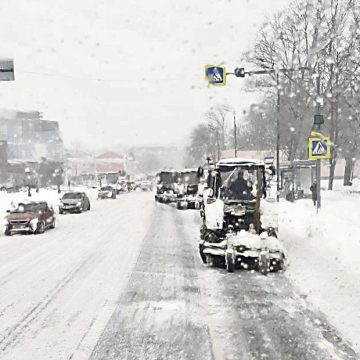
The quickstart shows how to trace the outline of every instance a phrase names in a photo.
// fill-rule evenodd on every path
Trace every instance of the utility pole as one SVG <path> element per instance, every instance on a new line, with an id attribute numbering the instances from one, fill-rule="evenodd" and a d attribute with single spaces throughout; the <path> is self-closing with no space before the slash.
<path id="1" fill-rule="evenodd" d="M 236 159 L 237 155 L 237 134 L 236 119 L 236 115 L 234 111 L 234 154 Z"/>
<path id="2" fill-rule="evenodd" d="M 277 193 L 276 198 L 278 203 L 279 202 L 280 190 L 280 88 L 279 79 L 279 75 L 277 72 L 276 76 L 277 90 L 277 117 L 276 126 L 277 130 L 276 145 L 276 162 L 277 182 Z"/>
<path id="3" fill-rule="evenodd" d="M 221 156 L 220 146 L 219 137 L 219 129 L 217 125 L 216 126 L 209 124 L 208 123 L 208 128 L 213 131 L 215 130 L 216 134 L 216 140 L 217 156 L 217 161 L 219 161 Z"/>
<path id="4" fill-rule="evenodd" d="M 220 151 L 219 135 L 219 130 L 217 125 L 216 127 L 216 133 L 217 149 L 217 161 L 219 161 L 221 156 Z"/>
<path id="5" fill-rule="evenodd" d="M 316 181 L 317 205 L 317 213 L 321 207 L 321 160 L 317 158 L 316 163 Z M 316 115 L 319 115 L 320 115 L 321 110 L 320 97 L 320 85 L 321 87 L 320 80 L 320 65 L 318 65 L 317 88 L 317 100 Z M 314 129 L 320 132 L 321 128 L 321 121 L 314 121 Z"/>

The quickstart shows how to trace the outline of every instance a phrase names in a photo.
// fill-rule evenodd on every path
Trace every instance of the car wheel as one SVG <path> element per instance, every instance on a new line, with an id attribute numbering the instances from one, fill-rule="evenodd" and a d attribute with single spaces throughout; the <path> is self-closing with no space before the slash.
<path id="1" fill-rule="evenodd" d="M 7 236 L 11 236 L 12 233 L 11 232 L 9 228 L 7 227 L 4 232 L 4 235 Z"/>
<path id="2" fill-rule="evenodd" d="M 91 205 L 90 207 L 90 203 L 89 202 L 87 210 L 90 211 Z"/>
<path id="3" fill-rule="evenodd" d="M 63 214 L 64 213 L 62 209 L 59 209 L 59 214 Z"/>
<path id="4" fill-rule="evenodd" d="M 36 232 L 38 234 L 43 234 L 45 231 L 45 223 L 42 221 L 41 220 L 38 224 L 38 226 Z"/>
<path id="5" fill-rule="evenodd" d="M 55 219 L 53 219 L 53 221 L 50 227 L 52 229 L 56 228 L 55 227 Z"/>
<path id="6" fill-rule="evenodd" d="M 232 254 L 228 253 L 226 255 L 226 268 L 227 272 L 232 273 L 234 272 L 235 268 L 235 264 Z"/>

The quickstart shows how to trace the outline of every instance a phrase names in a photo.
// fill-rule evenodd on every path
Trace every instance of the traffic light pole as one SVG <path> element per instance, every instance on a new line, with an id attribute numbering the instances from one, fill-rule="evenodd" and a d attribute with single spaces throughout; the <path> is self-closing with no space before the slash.
<path id="1" fill-rule="evenodd" d="M 300 67 L 298 68 L 289 68 L 271 69 L 252 71 L 247 71 L 243 68 L 236 68 L 233 73 L 226 73 L 226 75 L 234 75 L 237 77 L 245 77 L 245 75 L 251 76 L 254 75 L 263 75 L 276 74 L 277 98 L 277 109 L 276 130 L 277 134 L 276 139 L 276 158 L 277 190 L 277 197 L 276 195 L 277 202 L 279 202 L 280 188 L 280 109 L 281 99 L 279 77 L 279 73 L 289 73 L 297 71 L 308 71 L 312 70 L 308 67 Z"/>
<path id="2" fill-rule="evenodd" d="M 234 111 L 234 154 L 236 159 L 237 155 L 237 135 L 236 120 L 236 116 Z"/>
<path id="3" fill-rule="evenodd" d="M 277 172 L 276 170 L 277 176 L 277 193 L 276 198 L 278 203 L 279 202 L 280 190 L 280 91 L 279 78 L 279 74 L 276 75 L 277 85 L 277 115 L 276 126 L 277 130 L 276 145 L 276 166 Z"/>
<path id="4" fill-rule="evenodd" d="M 317 158 L 316 163 L 316 196 L 317 196 L 316 200 L 317 208 L 317 213 L 321 207 L 321 160 Z M 321 110 L 321 106 L 319 101 L 320 91 L 320 71 L 318 71 L 317 82 L 317 96 L 318 94 L 317 104 L 316 115 L 320 115 Z M 321 124 L 320 123 L 316 124 L 315 122 L 314 127 L 315 129 L 320 132 L 321 128 Z"/>

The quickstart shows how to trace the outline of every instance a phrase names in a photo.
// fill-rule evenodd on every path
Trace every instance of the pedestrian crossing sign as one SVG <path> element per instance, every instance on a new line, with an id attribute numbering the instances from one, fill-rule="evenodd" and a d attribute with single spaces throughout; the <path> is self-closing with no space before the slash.
<path id="1" fill-rule="evenodd" d="M 310 138 L 309 139 L 308 145 L 309 159 L 311 160 L 326 159 L 330 159 L 331 155 L 330 141 L 329 137 L 321 137 L 323 138 L 316 137 L 312 137 Z"/>
<path id="2" fill-rule="evenodd" d="M 218 86 L 225 86 L 226 84 L 226 71 L 225 66 L 206 65 L 205 68 L 205 77 L 209 84 L 209 85 Z"/>

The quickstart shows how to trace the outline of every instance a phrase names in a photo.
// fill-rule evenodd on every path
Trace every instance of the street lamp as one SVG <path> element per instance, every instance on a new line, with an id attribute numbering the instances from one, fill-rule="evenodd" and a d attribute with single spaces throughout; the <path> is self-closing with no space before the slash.
<path id="1" fill-rule="evenodd" d="M 58 168 L 54 170 L 53 176 L 57 186 L 58 193 L 60 194 L 61 192 L 60 188 L 62 177 L 63 170 Z"/>
<path id="2" fill-rule="evenodd" d="M 213 126 L 215 125 L 208 124 L 208 128 L 213 131 L 215 130 L 216 132 L 216 138 L 217 154 L 217 160 L 220 160 L 221 155 L 220 152 L 219 135 L 219 131 L 218 126 Z"/>
<path id="3" fill-rule="evenodd" d="M 32 170 L 28 167 L 26 167 L 25 169 L 26 185 L 27 183 L 28 193 L 28 197 L 29 197 L 33 196 L 31 194 L 31 176 Z"/>

